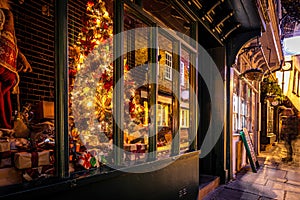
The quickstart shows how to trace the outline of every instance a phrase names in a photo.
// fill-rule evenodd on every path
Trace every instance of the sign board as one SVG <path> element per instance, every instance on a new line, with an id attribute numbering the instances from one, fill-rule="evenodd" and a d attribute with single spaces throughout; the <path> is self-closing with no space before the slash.
<path id="1" fill-rule="evenodd" d="M 249 160 L 252 170 L 252 171 L 256 173 L 258 168 L 259 168 L 259 164 L 255 153 L 252 141 L 250 137 L 250 135 L 247 130 L 248 129 L 243 128 L 243 129 L 244 130 L 240 131 L 240 135 L 244 144 L 246 151 L 247 156 Z"/>

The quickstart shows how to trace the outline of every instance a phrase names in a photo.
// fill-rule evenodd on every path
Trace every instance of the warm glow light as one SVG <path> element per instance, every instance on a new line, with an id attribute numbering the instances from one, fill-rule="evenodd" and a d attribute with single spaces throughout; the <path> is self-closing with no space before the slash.
<path id="1" fill-rule="evenodd" d="M 296 36 L 296 37 L 285 38 L 283 41 L 283 45 L 285 54 L 288 55 L 295 55 L 300 54 L 300 36 Z"/>
<path id="2" fill-rule="evenodd" d="M 91 101 L 90 100 L 87 104 L 87 107 L 92 107 L 93 106 L 93 102 Z"/>

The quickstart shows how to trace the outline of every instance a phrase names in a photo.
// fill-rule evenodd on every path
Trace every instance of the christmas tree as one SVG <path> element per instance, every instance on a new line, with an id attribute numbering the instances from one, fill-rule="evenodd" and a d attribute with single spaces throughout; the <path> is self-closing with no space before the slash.
<path id="1" fill-rule="evenodd" d="M 112 138 L 112 105 L 113 83 L 112 49 L 113 29 L 113 23 L 105 7 L 105 3 L 100 0 L 88 1 L 86 11 L 82 19 L 83 25 L 77 39 L 76 43 L 69 48 L 69 98 L 70 134 L 71 153 L 88 150 L 95 147 L 100 147 L 100 143 L 108 143 Z M 112 149 L 102 145 L 101 152 L 96 155 L 99 159 L 103 163 L 102 155 L 106 154 Z M 79 145 L 81 149 L 74 149 Z"/>
<path id="2" fill-rule="evenodd" d="M 112 124 L 113 120 L 112 111 L 113 79 L 113 68 L 112 64 L 113 60 L 112 52 L 113 28 L 113 23 L 105 7 L 105 3 L 99 0 L 88 1 L 86 12 L 82 18 L 83 26 L 78 36 L 76 44 L 70 47 L 69 52 L 69 77 L 70 100 L 69 105 L 70 115 L 74 121 L 71 128 L 71 136 L 73 140 L 79 140 L 85 145 L 91 143 L 91 136 L 97 136 L 99 143 L 106 142 L 112 139 Z M 125 121 L 125 128 L 130 131 L 137 130 L 133 127 L 139 126 L 143 123 L 144 109 L 141 103 L 141 98 L 135 87 L 135 82 L 129 72 L 129 67 L 125 61 L 124 72 L 124 77 Z"/>

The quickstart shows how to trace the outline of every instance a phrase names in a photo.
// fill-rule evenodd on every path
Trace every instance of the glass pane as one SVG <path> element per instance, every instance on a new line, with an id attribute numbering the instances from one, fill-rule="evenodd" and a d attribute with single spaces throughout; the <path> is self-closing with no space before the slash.
<path id="1" fill-rule="evenodd" d="M 171 148 L 172 138 L 172 94 L 173 96 L 172 89 L 172 70 L 173 50 L 172 41 L 165 36 L 159 33 L 158 37 L 159 51 L 159 61 L 158 84 L 158 94 L 156 110 L 157 110 L 157 120 L 156 118 L 158 128 L 157 143 L 157 150 L 158 154 L 157 155 L 159 159 L 165 157 L 169 157 Z"/>
<path id="2" fill-rule="evenodd" d="M 180 66 L 180 98 L 181 96 L 180 103 L 180 111 L 181 109 L 180 116 L 180 151 L 183 152 L 187 151 L 189 147 L 189 142 L 190 114 L 190 64 L 190 53 L 186 50 L 183 47 L 181 51 Z"/>
<path id="3" fill-rule="evenodd" d="M 113 3 L 109 0 L 103 1 L 89 1 L 86 3 L 75 1 L 70 1 L 68 6 L 69 12 L 69 58 L 69 128 L 70 157 L 69 155 L 70 166 L 69 171 L 78 175 L 92 173 L 95 169 L 100 168 L 100 172 L 106 171 L 106 162 L 111 163 L 112 141 L 113 136 L 112 123 L 113 72 L 112 57 L 112 40 L 113 34 L 112 7 Z"/>
<path id="4" fill-rule="evenodd" d="M 53 5 L 52 3 L 47 3 L 45 13 L 42 13 L 40 9 L 45 3 L 38 1 L 29 1 L 21 6 L 18 1 L 11 1 L 8 9 L 1 8 L 5 17 L 0 39 L 0 150 L 0 186 L 6 186 L 14 184 L 20 184 L 33 185 L 37 182 L 42 184 L 48 181 L 50 177 L 54 177 L 55 171 L 54 159 L 55 154 L 56 136 L 54 120 L 54 87 L 55 83 L 54 62 L 54 34 L 55 36 Z M 2 5 L 7 1 L 1 1 Z"/>
<path id="5" fill-rule="evenodd" d="M 147 161 L 146 153 L 148 149 L 148 131 L 149 133 L 148 124 L 150 123 L 149 110 L 149 67 L 148 63 L 149 61 L 148 49 L 149 37 L 149 31 L 146 24 L 140 20 L 127 9 L 125 7 L 124 28 L 125 26 L 124 43 L 124 81 L 124 119 L 123 123 L 124 129 L 124 165 L 132 165 Z M 144 28 L 144 30 L 137 28 Z"/>
<path id="6" fill-rule="evenodd" d="M 173 5 L 166 0 L 161 0 L 156 2 L 150 1 L 143 1 L 143 7 L 148 13 L 161 22 L 165 24 L 171 29 L 175 31 L 176 31 L 177 36 L 178 35 L 182 38 L 187 42 L 190 43 L 191 34 L 192 24 L 190 20 L 185 16 L 181 13 L 177 11 Z"/>

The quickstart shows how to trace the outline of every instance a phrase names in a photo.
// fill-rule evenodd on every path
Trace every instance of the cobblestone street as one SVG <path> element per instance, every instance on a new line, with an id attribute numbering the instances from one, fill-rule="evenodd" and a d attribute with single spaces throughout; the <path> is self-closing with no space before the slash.
<path id="1" fill-rule="evenodd" d="M 213 199 L 218 200 L 236 200 L 240 199 L 255 200 L 265 200 L 269 199 L 288 200 L 300 200 L 300 139 L 297 139 L 293 144 L 294 153 L 292 162 L 282 162 L 282 158 L 286 157 L 287 152 L 283 142 L 278 143 L 271 147 L 266 151 L 262 152 L 258 157 L 260 168 L 257 173 L 253 173 L 250 167 L 250 165 L 242 169 L 237 175 L 236 179 L 224 185 L 221 185 L 216 189 L 207 195 L 203 200 L 209 200 Z"/>

